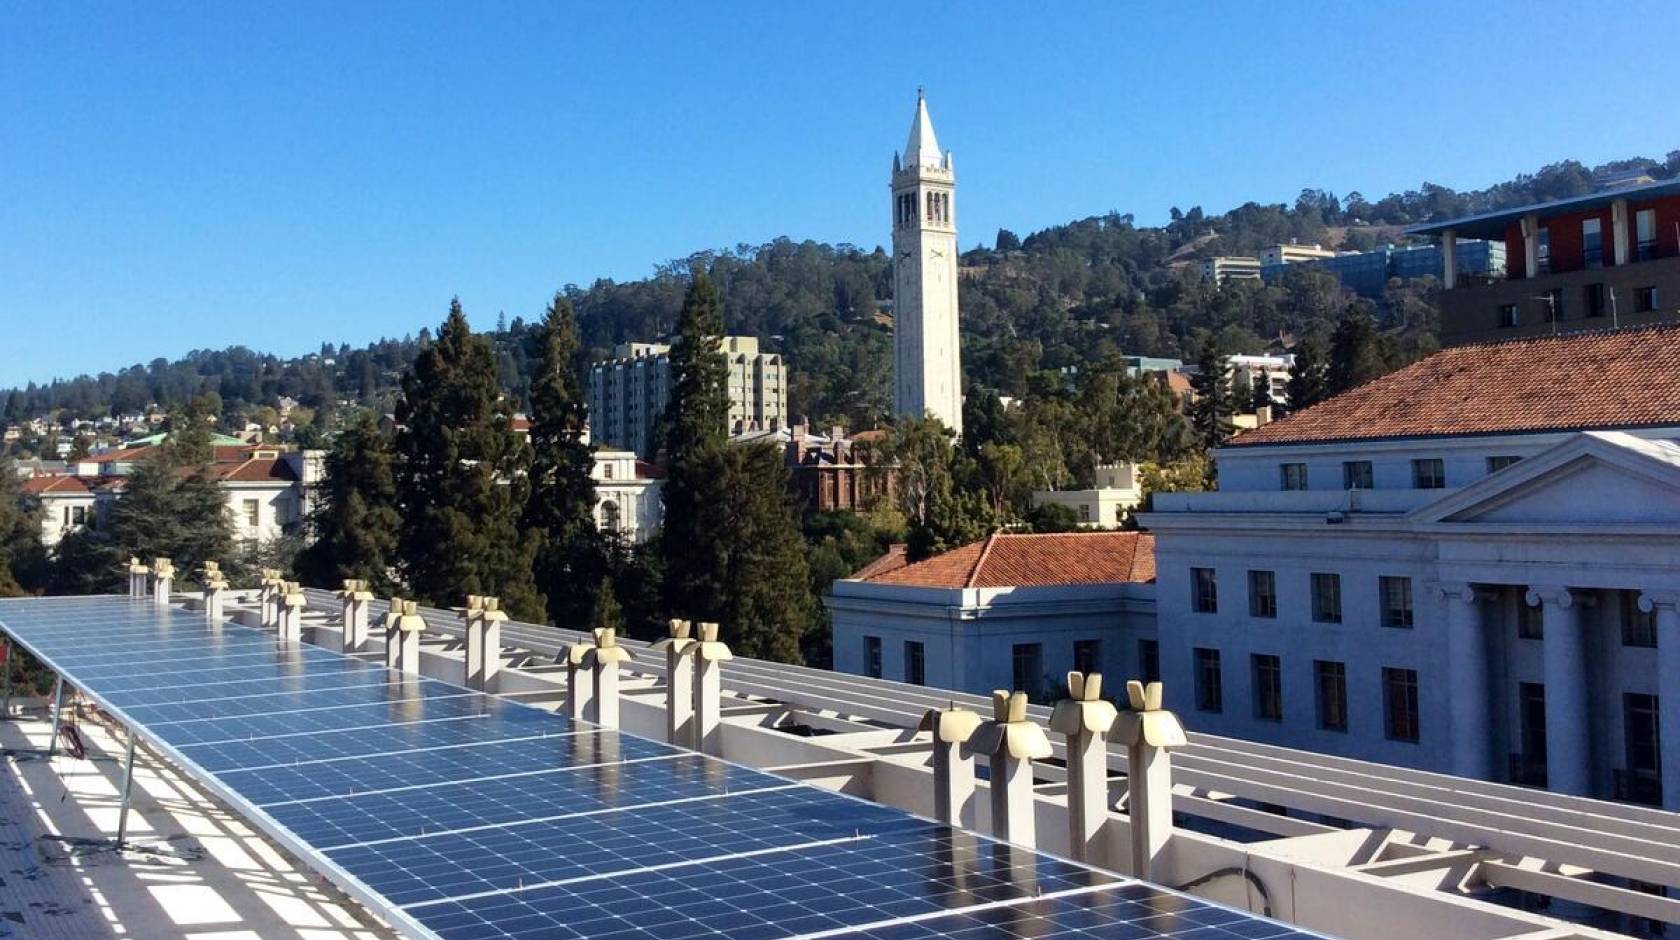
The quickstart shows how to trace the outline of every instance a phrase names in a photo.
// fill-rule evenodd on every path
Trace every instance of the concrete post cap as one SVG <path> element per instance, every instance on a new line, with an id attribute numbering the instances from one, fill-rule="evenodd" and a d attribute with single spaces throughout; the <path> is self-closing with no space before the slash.
<path id="1" fill-rule="evenodd" d="M 692 638 L 692 624 L 691 620 L 672 618 L 668 623 L 668 637 L 651 644 L 654 650 L 665 652 L 674 652 L 677 656 L 687 655 L 699 642 Z"/>
<path id="2" fill-rule="evenodd" d="M 281 601 L 284 606 L 291 607 L 303 607 L 307 605 L 307 599 L 303 593 L 298 582 L 282 582 L 277 586 L 282 596 Z"/>
<path id="3" fill-rule="evenodd" d="M 1101 698 L 1102 678 L 1100 672 L 1086 674 L 1071 670 L 1067 675 L 1068 698 L 1059 701 L 1053 709 L 1050 726 L 1053 731 L 1067 735 L 1075 735 L 1085 731 L 1105 735 L 1117 720 L 1118 711 L 1113 704 Z"/>
<path id="4" fill-rule="evenodd" d="M 137 557 L 131 556 L 128 563 L 128 572 L 132 575 L 141 575 L 150 573 L 149 567 L 139 561 Z"/>
<path id="5" fill-rule="evenodd" d="M 918 726 L 919 730 L 932 732 L 936 740 L 945 743 L 963 744 L 968 742 L 981 723 L 981 716 L 969 709 L 958 707 L 953 703 L 951 707 L 944 709 L 931 709 L 925 713 Z"/>
<path id="6" fill-rule="evenodd" d="M 596 628 L 593 632 L 594 643 L 590 655 L 592 663 L 598 667 L 632 661 L 633 657 L 628 649 L 618 645 L 615 630 L 611 628 Z"/>
<path id="7" fill-rule="evenodd" d="M 483 597 L 479 595 L 468 595 L 466 599 L 466 606 L 453 608 L 464 622 L 470 625 L 480 617 L 483 609 Z"/>
<path id="8" fill-rule="evenodd" d="M 1145 745 L 1167 749 L 1181 748 L 1189 742 L 1178 716 L 1162 707 L 1163 697 L 1161 682 L 1152 682 L 1146 685 L 1136 679 L 1127 683 L 1129 710 L 1119 713 L 1114 739 L 1129 746 Z"/>
<path id="9" fill-rule="evenodd" d="M 401 613 L 396 625 L 400 630 L 413 633 L 422 632 L 425 628 L 425 622 L 418 612 L 418 605 L 416 601 L 405 600 L 400 602 L 401 608 Z"/>
<path id="10" fill-rule="evenodd" d="M 723 661 L 732 659 L 733 655 L 726 644 L 718 640 L 719 626 L 716 622 L 702 622 L 699 626 L 699 640 L 695 648 L 695 653 L 698 658 L 705 661 Z"/>
<path id="11" fill-rule="evenodd" d="M 1054 753 L 1051 744 L 1043 729 L 1027 717 L 1028 698 L 1025 693 L 994 690 L 993 695 L 993 719 L 980 724 L 969 742 L 975 752 L 991 755 L 1004 754 L 1016 759 L 1046 759 Z"/>
<path id="12" fill-rule="evenodd" d="M 396 628 L 400 622 L 405 601 L 398 597 L 392 597 L 388 604 L 388 611 L 384 619 L 384 626 L 388 629 Z"/>
<path id="13" fill-rule="evenodd" d="M 348 601 L 364 601 L 371 600 L 373 596 L 369 590 L 367 581 L 359 579 L 344 579 L 342 589 L 335 593 L 341 598 Z"/>
<path id="14" fill-rule="evenodd" d="M 152 567 L 158 578 L 171 578 L 175 575 L 175 570 L 171 559 L 164 557 L 159 557 L 155 559 Z"/>
<path id="15" fill-rule="evenodd" d="M 495 596 L 483 596 L 482 601 L 481 619 L 487 622 L 505 622 L 510 619 L 509 615 L 500 608 L 499 598 Z"/>

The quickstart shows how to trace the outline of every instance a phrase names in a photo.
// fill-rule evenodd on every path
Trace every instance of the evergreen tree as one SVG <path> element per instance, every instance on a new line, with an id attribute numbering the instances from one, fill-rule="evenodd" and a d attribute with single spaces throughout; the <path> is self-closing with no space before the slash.
<path id="1" fill-rule="evenodd" d="M 1327 390 L 1332 396 L 1366 383 L 1386 373 L 1387 368 L 1372 317 L 1364 307 L 1356 303 L 1348 305 L 1341 317 L 1331 338 L 1330 358 L 1327 373 Z"/>
<path id="2" fill-rule="evenodd" d="M 399 547 L 403 571 L 416 598 L 438 605 L 453 603 L 466 594 L 496 595 L 515 619 L 538 620 L 544 616 L 544 602 L 532 578 L 538 538 L 520 526 L 529 488 L 527 444 L 512 429 L 512 408 L 498 388 L 493 350 L 486 339 L 473 333 L 456 299 L 434 340 L 425 346 L 404 378 L 397 412 L 396 475 L 397 506 L 402 519 Z"/>
<path id="3" fill-rule="evenodd" d="M 41 544 L 41 512 L 39 504 L 26 493 L 12 457 L 0 449 L 0 597 L 22 595 L 26 586 L 35 585 L 42 574 L 45 554 Z"/>
<path id="4" fill-rule="evenodd" d="M 622 632 L 624 625 L 624 612 L 616 597 L 611 579 L 603 576 L 597 584 L 593 594 L 588 625 L 591 631 L 604 628 Z"/>
<path id="5" fill-rule="evenodd" d="M 192 583 L 206 561 L 215 561 L 236 572 L 234 529 L 223 492 L 208 465 L 193 465 L 183 458 L 183 450 L 166 444 L 140 460 L 124 482 L 121 498 L 114 501 L 99 526 L 84 528 L 66 536 L 57 547 L 58 562 L 53 571 L 53 590 L 58 593 L 102 593 L 118 591 L 126 576 L 121 569 L 131 556 L 149 562 L 154 556 L 172 559 L 184 585 Z"/>
<path id="6" fill-rule="evenodd" d="M 1262 372 L 1257 372 L 1255 377 L 1259 380 L 1252 382 L 1252 398 L 1250 406 L 1254 413 L 1258 414 L 1261 408 L 1275 408 L 1275 404 L 1272 398 L 1271 388 L 1272 382 L 1269 374 Z"/>
<path id="7" fill-rule="evenodd" d="M 397 561 L 398 534 L 402 520 L 398 511 L 392 444 L 388 436 L 380 431 L 372 413 L 360 409 L 351 416 L 333 442 L 325 461 L 325 475 L 307 523 L 313 540 L 296 561 L 299 576 L 311 584 L 335 586 L 345 578 L 366 579 L 377 594 L 390 594 L 397 589 L 392 573 Z"/>
<path id="8" fill-rule="evenodd" d="M 536 560 L 537 581 L 547 598 L 547 613 L 553 623 L 570 629 L 599 619 L 602 598 L 611 598 L 611 591 L 602 593 L 607 564 L 606 549 L 594 519 L 595 485 L 592 477 L 593 457 L 585 438 L 587 416 L 583 390 L 579 378 L 579 341 L 571 303 L 557 292 L 544 321 L 534 334 L 537 368 L 531 386 L 531 494 L 525 510 L 525 527 L 541 534 L 543 541 Z"/>
<path id="9" fill-rule="evenodd" d="M 1309 407 L 1325 398 L 1327 393 L 1327 380 L 1324 348 L 1320 342 L 1309 338 L 1299 343 L 1294 350 L 1295 359 L 1291 368 L 1287 388 L 1287 410 L 1296 411 Z"/>
<path id="10" fill-rule="evenodd" d="M 812 620 L 805 554 L 781 452 L 773 446 L 730 446 L 727 433 L 727 362 L 719 347 L 724 325 L 717 295 L 708 277 L 696 271 L 679 319 L 680 334 L 671 352 L 672 395 L 662 422 L 670 470 L 664 487 L 665 521 L 660 541 L 665 564 L 664 593 L 668 610 L 681 617 L 718 622 L 727 641 L 741 654 L 797 663 Z"/>
<path id="11" fill-rule="evenodd" d="M 1202 343 L 1198 363 L 1198 371 L 1191 381 L 1197 396 L 1191 407 L 1192 424 L 1198 441 L 1204 449 L 1212 449 L 1223 443 L 1231 434 L 1234 429 L 1231 417 L 1234 411 L 1231 388 L 1228 378 L 1229 359 L 1214 336 L 1210 336 Z"/>

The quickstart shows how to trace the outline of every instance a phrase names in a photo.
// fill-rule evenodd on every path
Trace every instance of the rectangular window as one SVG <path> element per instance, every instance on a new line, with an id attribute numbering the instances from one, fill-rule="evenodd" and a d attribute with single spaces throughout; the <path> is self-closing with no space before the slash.
<path id="1" fill-rule="evenodd" d="M 1373 489 L 1373 466 L 1371 461 L 1347 461 L 1343 463 L 1344 488 L 1350 490 L 1368 490 Z"/>
<path id="2" fill-rule="evenodd" d="M 1654 776 L 1660 772 L 1660 749 L 1658 699 L 1656 695 L 1636 693 L 1624 693 L 1624 729 L 1626 769 L 1632 773 Z"/>
<path id="3" fill-rule="evenodd" d="M 1508 467 L 1516 463 L 1520 458 L 1516 456 L 1492 456 L 1487 458 L 1486 465 L 1489 474 L 1495 473 Z"/>
<path id="4" fill-rule="evenodd" d="M 1249 616 L 1260 618 L 1275 618 L 1277 614 L 1277 602 L 1275 573 L 1267 570 L 1252 570 L 1248 572 L 1249 602 Z"/>
<path id="5" fill-rule="evenodd" d="M 85 524 L 87 516 L 87 507 L 78 506 L 73 508 L 71 515 L 72 524 L 79 525 Z"/>
<path id="6" fill-rule="evenodd" d="M 1441 458 L 1425 458 L 1412 460 L 1413 480 L 1413 487 L 1419 489 L 1436 489 L 1445 487 L 1444 464 Z"/>
<path id="7" fill-rule="evenodd" d="M 1346 668 L 1343 662 L 1319 660 L 1314 662 L 1316 705 L 1318 727 L 1324 730 L 1344 732 L 1348 731 Z"/>
<path id="8" fill-rule="evenodd" d="M 1655 613 L 1641 611 L 1638 604 L 1639 591 L 1625 590 L 1619 592 L 1620 600 L 1621 643 L 1625 646 L 1654 648 L 1658 643 L 1655 618 Z"/>
<path id="9" fill-rule="evenodd" d="M 1303 463 L 1285 463 L 1280 465 L 1281 489 L 1287 491 L 1307 490 L 1308 486 L 1307 466 Z"/>
<path id="10" fill-rule="evenodd" d="M 1311 573 L 1312 617 L 1315 622 L 1328 623 L 1342 623 L 1342 613 L 1339 575 L 1331 573 Z"/>
<path id="11" fill-rule="evenodd" d="M 874 636 L 864 636 L 864 663 L 865 675 L 872 678 L 881 678 L 883 673 L 882 660 L 882 642 L 880 637 Z"/>
<path id="12" fill-rule="evenodd" d="M 1643 313 L 1657 311 L 1659 304 L 1658 289 L 1654 286 L 1635 288 L 1635 311 Z"/>
<path id="13" fill-rule="evenodd" d="M 1013 644 L 1012 651 L 1012 671 L 1013 689 L 1033 695 L 1042 691 L 1045 675 L 1042 662 L 1042 644 L 1038 643 Z"/>
<path id="14" fill-rule="evenodd" d="M 1650 260 L 1656 256 L 1656 222 L 1654 209 L 1644 209 L 1636 211 L 1636 247 L 1637 259 L 1642 261 Z"/>
<path id="15" fill-rule="evenodd" d="M 1193 596 L 1193 608 L 1196 612 L 1209 613 L 1217 613 L 1217 588 L 1214 568 L 1195 567 L 1191 569 Z"/>
<path id="16" fill-rule="evenodd" d="M 1093 639 L 1075 641 L 1073 647 L 1073 670 L 1088 674 L 1102 671 L 1101 660 L 1101 641 Z"/>
<path id="17" fill-rule="evenodd" d="M 1548 227 L 1541 226 L 1536 233 L 1537 249 L 1537 266 L 1536 274 L 1543 275 L 1551 273 L 1552 269 L 1550 251 L 1550 236 Z"/>
<path id="18" fill-rule="evenodd" d="M 1410 578 L 1384 576 L 1379 578 L 1379 590 L 1382 602 L 1382 624 L 1387 627 L 1408 628 L 1413 627 L 1413 609 L 1412 582 Z"/>
<path id="19" fill-rule="evenodd" d="M 924 643 L 917 641 L 905 641 L 904 646 L 904 682 L 920 686 L 926 684 L 925 665 L 925 652 Z"/>
<path id="20" fill-rule="evenodd" d="M 1606 311 L 1605 296 L 1605 286 L 1601 283 L 1583 285 L 1582 291 L 1584 315 L 1589 318 L 1603 317 Z"/>
<path id="21" fill-rule="evenodd" d="M 1515 304 L 1504 304 L 1499 307 L 1499 319 L 1498 324 L 1500 328 L 1516 328 L 1520 322 L 1519 306 Z"/>
<path id="22" fill-rule="evenodd" d="M 1200 711 L 1217 713 L 1222 711 L 1222 683 L 1220 651 L 1206 648 L 1195 648 L 1195 687 L 1197 707 Z"/>
<path id="23" fill-rule="evenodd" d="M 1160 681 L 1159 652 L 1158 641 L 1151 639 L 1139 639 L 1138 644 L 1138 671 L 1142 681 L 1146 683 Z"/>
<path id="24" fill-rule="evenodd" d="M 243 504 L 245 518 L 248 527 L 255 528 L 260 525 L 260 501 L 253 499 L 246 499 Z"/>
<path id="25" fill-rule="evenodd" d="M 1589 218 L 1582 221 L 1582 237 L 1583 263 L 1585 267 L 1594 268 L 1602 266 L 1603 254 L 1602 220 L 1598 218 Z"/>
<path id="26" fill-rule="evenodd" d="M 1265 721 L 1281 721 L 1283 717 L 1281 662 L 1279 656 L 1272 654 L 1253 654 L 1251 658 L 1253 674 L 1255 718 Z"/>
<path id="27" fill-rule="evenodd" d="M 1543 639 L 1543 619 L 1540 605 L 1529 605 L 1523 596 L 1518 597 L 1517 635 L 1519 639 L 1527 639 L 1538 640 Z"/>
<path id="28" fill-rule="evenodd" d="M 1385 734 L 1389 740 L 1416 743 L 1420 740 L 1417 674 L 1414 669 L 1383 667 L 1383 678 L 1385 713 Z"/>

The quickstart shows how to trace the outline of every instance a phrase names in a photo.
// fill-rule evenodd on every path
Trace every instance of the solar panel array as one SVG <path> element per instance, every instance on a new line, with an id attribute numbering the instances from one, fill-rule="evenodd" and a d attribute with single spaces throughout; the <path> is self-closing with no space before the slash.
<path id="1" fill-rule="evenodd" d="M 231 623 L 211 628 L 201 615 L 123 598 L 0 599 L 0 628 L 279 841 L 409 934 L 445 940 L 692 938 L 779 940 L 850 937 L 890 940 L 1163 936 L 1207 940 L 1307 936 L 1291 927 L 776 776 L 429 679 L 416 677 Z"/>

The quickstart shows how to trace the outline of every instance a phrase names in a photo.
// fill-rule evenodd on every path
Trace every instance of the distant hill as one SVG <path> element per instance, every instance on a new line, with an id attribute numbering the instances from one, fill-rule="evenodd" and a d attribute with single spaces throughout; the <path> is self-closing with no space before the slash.
<path id="1" fill-rule="evenodd" d="M 1252 254 L 1264 246 L 1292 241 L 1364 248 L 1394 239 L 1404 225 L 1592 192 L 1595 178 L 1637 167 L 1660 179 L 1680 174 L 1680 150 L 1661 161 L 1637 157 L 1590 168 L 1568 160 L 1481 190 L 1462 192 L 1431 184 L 1371 201 L 1361 194 L 1304 190 L 1292 205 L 1247 203 L 1219 215 L 1175 207 L 1165 227 L 1138 227 L 1131 216 L 1109 212 L 1019 237 L 1008 231 L 964 254 L 960 286 L 966 378 L 1008 394 L 1024 395 L 1066 369 L 1089 365 L 1117 353 L 1190 357 L 1206 334 L 1217 332 L 1232 351 L 1257 352 L 1325 331 L 1351 299 L 1325 274 L 1301 271 L 1277 285 L 1207 285 L 1171 265 L 1219 254 Z M 671 330 L 690 268 L 705 267 L 720 286 L 730 332 L 757 334 L 789 360 L 794 413 L 817 422 L 869 427 L 890 404 L 890 259 L 884 250 L 779 239 L 766 245 L 702 252 L 664 264 L 648 279 L 565 287 L 577 308 L 585 343 L 597 355 L 622 341 L 655 339 Z M 398 378 L 428 333 L 354 347 L 325 345 L 316 353 L 287 360 L 240 347 L 194 351 L 173 362 L 161 359 L 112 372 L 0 392 L 7 421 L 56 413 L 65 418 L 135 412 L 154 402 L 169 408 L 202 391 L 216 391 L 229 419 L 287 396 L 314 410 L 323 422 L 341 400 L 390 410 Z M 1400 284 L 1372 310 L 1397 356 L 1406 359 L 1434 348 L 1433 284 Z M 519 317 L 493 327 L 501 378 L 509 393 L 523 398 L 528 384 L 530 325 Z M 416 323 L 441 322 L 448 300 L 440 297 L 435 311 L 416 311 Z"/>

